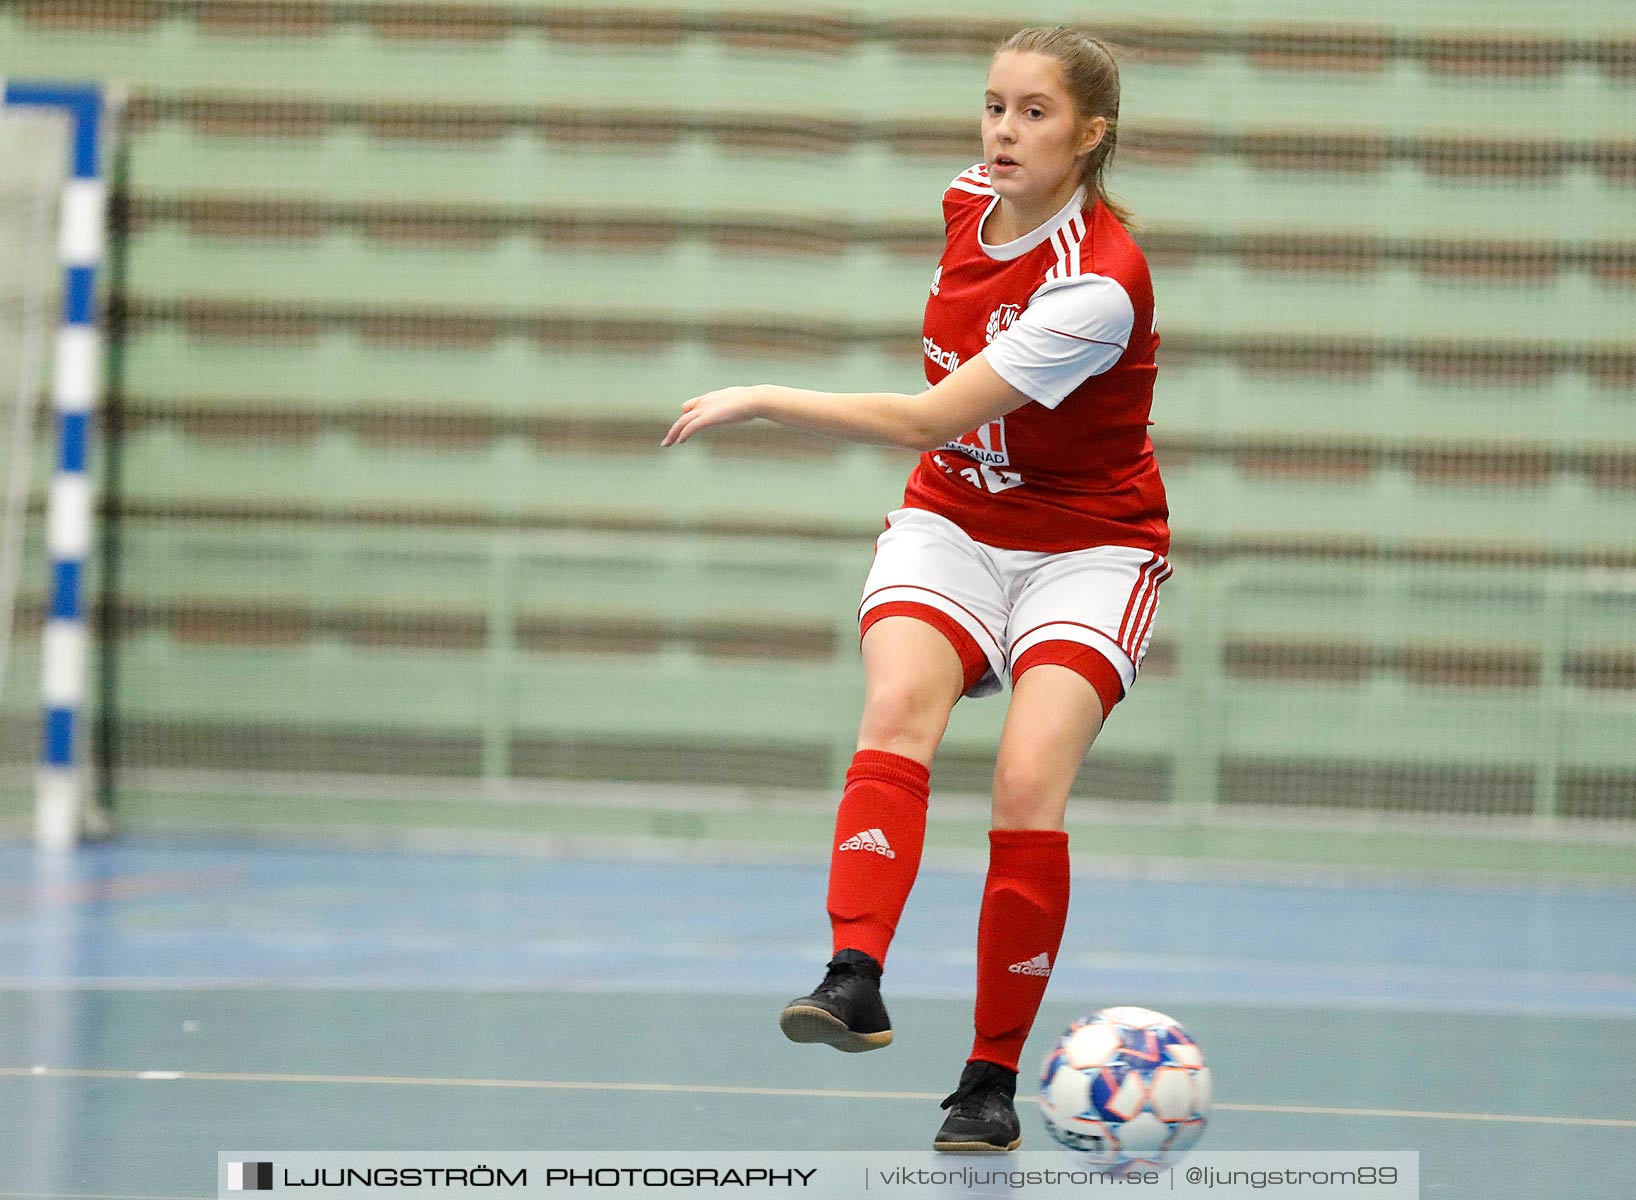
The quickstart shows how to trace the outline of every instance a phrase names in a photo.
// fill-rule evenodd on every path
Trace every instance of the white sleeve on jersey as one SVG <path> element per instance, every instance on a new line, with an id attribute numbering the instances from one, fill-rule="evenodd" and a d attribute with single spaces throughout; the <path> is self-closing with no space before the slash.
<path id="1" fill-rule="evenodd" d="M 1109 277 L 1087 274 L 1042 285 L 1010 327 L 999 333 L 985 350 L 985 361 L 1007 382 L 1046 408 L 1054 408 L 1087 379 L 1111 369 L 1128 347 L 1134 321 L 1133 305 L 1124 287 Z"/>

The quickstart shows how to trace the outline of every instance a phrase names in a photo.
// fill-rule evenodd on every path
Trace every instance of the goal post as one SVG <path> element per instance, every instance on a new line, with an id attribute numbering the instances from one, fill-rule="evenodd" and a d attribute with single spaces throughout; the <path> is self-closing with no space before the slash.
<path id="1" fill-rule="evenodd" d="M 90 650 L 84 590 L 87 558 L 92 550 L 95 508 L 88 462 L 93 421 L 103 390 L 103 345 L 99 325 L 99 291 L 106 245 L 107 193 L 103 170 L 109 109 L 100 86 L 0 80 L 0 117 L 56 116 L 66 135 L 66 168 L 57 181 L 56 257 L 60 268 L 60 312 L 51 356 L 52 465 L 45 515 L 45 553 L 49 564 L 40 647 L 42 733 L 35 787 L 34 833 L 39 846 L 59 850 L 71 849 L 79 839 L 89 790 L 84 712 Z M 39 383 L 19 374 L 18 426 L 32 414 Z M 11 167 L 0 161 L 0 176 L 22 174 L 31 164 L 13 155 Z M 9 615 L 16 605 L 12 597 L 2 597 Z M 25 449 L 13 443 L 14 459 Z M 24 352 L 19 361 L 26 368 L 30 357 Z"/>

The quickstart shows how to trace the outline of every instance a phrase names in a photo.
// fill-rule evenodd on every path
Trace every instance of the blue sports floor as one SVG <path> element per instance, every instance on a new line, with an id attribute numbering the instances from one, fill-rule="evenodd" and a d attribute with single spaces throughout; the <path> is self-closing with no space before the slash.
<path id="1" fill-rule="evenodd" d="M 231 843 L 172 846 L 128 840 L 59 860 L 0 844 L 0 1195 L 32 1197 L 212 1197 L 218 1149 L 924 1149 L 967 1052 L 979 875 L 923 872 L 887 966 L 886 990 L 898 1041 L 883 1052 L 855 1056 L 783 1042 L 774 1019 L 783 1001 L 816 983 L 829 950 L 821 868 L 310 851 Z M 1425 1196 L 1493 1199 L 1636 1197 L 1636 892 L 1451 885 L 1144 878 L 1089 870 L 1077 876 L 1065 946 L 1024 1064 L 1026 1074 L 1069 1018 L 1108 1004 L 1146 1004 L 1182 1019 L 1204 1048 L 1215 1074 L 1216 1114 L 1202 1149 L 1418 1149 Z M 1037 1115 L 1023 1105 L 1025 1148 L 1048 1146 Z"/>

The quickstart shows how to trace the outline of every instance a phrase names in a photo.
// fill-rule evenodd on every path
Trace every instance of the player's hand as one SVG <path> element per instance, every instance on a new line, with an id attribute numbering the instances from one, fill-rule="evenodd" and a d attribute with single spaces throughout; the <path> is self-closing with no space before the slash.
<path id="1" fill-rule="evenodd" d="M 662 448 L 680 444 L 705 428 L 751 420 L 759 415 L 759 388 L 739 386 L 714 391 L 693 398 L 684 403 L 681 414 L 660 443 Z"/>

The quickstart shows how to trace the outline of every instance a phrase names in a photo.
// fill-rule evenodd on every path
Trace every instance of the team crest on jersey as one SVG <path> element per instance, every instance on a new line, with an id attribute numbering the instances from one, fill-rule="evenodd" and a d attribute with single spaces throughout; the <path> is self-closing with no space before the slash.
<path id="1" fill-rule="evenodd" d="M 943 272 L 943 267 L 940 263 L 935 270 L 932 282 L 930 288 L 930 294 L 934 296 L 939 295 L 941 276 Z"/>
<path id="2" fill-rule="evenodd" d="M 985 337 L 987 342 L 992 343 L 998 334 L 1011 326 L 1021 311 L 1020 306 L 1012 304 L 1003 304 L 991 313 L 988 320 Z"/>

